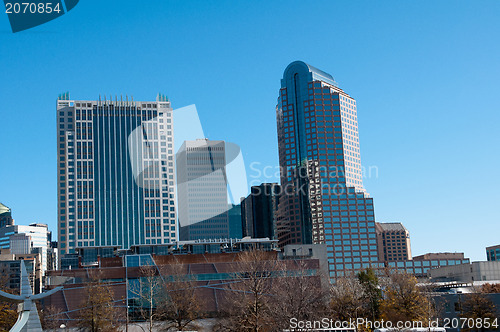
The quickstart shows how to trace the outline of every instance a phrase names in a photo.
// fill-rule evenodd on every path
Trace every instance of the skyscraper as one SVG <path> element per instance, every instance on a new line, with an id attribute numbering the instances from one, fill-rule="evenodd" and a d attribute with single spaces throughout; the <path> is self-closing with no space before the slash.
<path id="1" fill-rule="evenodd" d="M 358 133 L 356 101 L 339 87 L 331 75 L 300 61 L 292 62 L 285 70 L 276 108 L 279 151 L 280 172 L 282 192 L 278 209 L 278 234 L 280 245 L 300 243 L 326 243 L 330 274 L 331 277 L 343 276 L 345 273 L 377 264 L 377 249 L 373 203 L 363 188 Z"/>
<path id="2" fill-rule="evenodd" d="M 58 230 L 60 254 L 73 253 L 75 248 L 91 246 L 114 246 L 125 249 L 133 245 L 168 243 L 176 238 L 175 184 L 175 166 L 173 142 L 173 119 L 171 105 L 167 98 L 160 93 L 155 101 L 135 101 L 126 99 L 70 100 L 68 92 L 59 96 L 57 103 L 58 189 Z"/>
<path id="3" fill-rule="evenodd" d="M 180 235 L 180 240 L 214 239 L 229 238 L 228 201 L 228 195 L 226 169 L 225 142 L 205 139 L 198 139 L 194 141 L 185 141 L 179 150 L 176 158 L 178 170 L 177 176 L 178 186 Z"/>
<path id="4" fill-rule="evenodd" d="M 277 238 L 276 225 L 276 214 L 279 201 L 280 187 L 277 183 L 262 183 L 260 186 L 251 186 L 251 193 L 242 202 L 242 214 L 243 236 L 248 236 L 254 238 L 264 238 L 275 239 Z"/>

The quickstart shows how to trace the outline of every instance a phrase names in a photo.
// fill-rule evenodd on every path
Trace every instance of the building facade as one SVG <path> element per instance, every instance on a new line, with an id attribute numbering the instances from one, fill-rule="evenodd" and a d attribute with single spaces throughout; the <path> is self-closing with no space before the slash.
<path id="1" fill-rule="evenodd" d="M 245 251 L 259 249 L 259 266 L 263 266 L 265 275 L 270 275 L 274 281 L 291 276 L 304 276 L 322 285 L 322 268 L 324 257 L 324 251 L 317 247 L 306 249 L 308 254 L 301 256 L 293 255 L 291 249 L 282 254 L 276 248 L 276 241 L 267 239 L 242 239 L 244 240 L 203 241 L 203 240 L 180 242 L 172 244 L 133 247 L 129 252 L 121 251 L 102 258 L 102 249 L 95 250 L 87 248 L 79 249 L 77 260 L 91 263 L 94 259 L 94 268 L 88 269 L 81 265 L 73 266 L 70 270 L 52 271 L 47 278 L 48 289 L 62 285 L 64 289 L 48 298 L 44 305 L 54 306 L 72 320 L 78 317 L 84 293 L 82 289 L 92 273 L 106 280 L 121 311 L 128 307 L 130 320 L 134 320 L 142 305 L 136 289 L 144 279 L 148 266 L 159 272 L 158 278 L 162 278 L 162 284 L 168 283 L 176 276 L 191 282 L 190 286 L 194 288 L 200 305 L 198 310 L 200 314 L 227 310 L 226 302 L 238 289 L 243 274 L 256 272 L 245 269 L 250 261 L 245 260 Z M 95 255 L 95 251 L 100 251 L 101 256 Z M 329 285 L 326 281 L 325 286 L 327 290 Z"/>
<path id="2" fill-rule="evenodd" d="M 11 254 L 20 255 L 26 255 L 40 253 L 40 268 L 42 275 L 44 274 L 47 269 L 47 251 L 49 244 L 48 227 L 46 224 L 36 223 L 28 225 L 11 225 L 0 228 L 0 249 L 10 249 Z"/>
<path id="3" fill-rule="evenodd" d="M 194 141 L 184 141 L 177 155 L 177 172 L 180 234 L 179 238 L 183 241 L 202 239 L 212 239 L 229 238 L 228 195 L 226 170 L 225 142 L 205 139 L 198 139 Z"/>
<path id="4" fill-rule="evenodd" d="M 395 222 L 393 223 L 376 223 L 378 254 L 379 260 L 384 262 L 395 261 L 403 261 L 412 259 L 409 231 L 404 227 L 402 223 Z"/>
<path id="5" fill-rule="evenodd" d="M 59 96 L 57 103 L 58 191 L 58 235 L 60 255 L 71 253 L 78 247 L 115 245 L 125 249 L 133 245 L 167 243 L 176 239 L 175 179 L 175 169 L 173 133 L 173 116 L 170 101 L 160 93 L 155 101 L 135 101 L 126 99 L 70 100 L 69 92 Z"/>
<path id="6" fill-rule="evenodd" d="M 242 202 L 242 218 L 243 236 L 248 236 L 254 238 L 264 238 L 277 239 L 277 226 L 276 222 L 280 191 L 280 186 L 276 183 L 263 183 L 258 186 L 252 186 L 250 194 Z"/>
<path id="7" fill-rule="evenodd" d="M 297 61 L 290 64 L 285 70 L 281 85 L 276 109 L 281 183 L 282 188 L 278 212 L 278 236 L 281 246 L 288 244 L 326 243 L 330 277 L 335 278 L 369 266 L 378 266 L 378 258 L 373 201 L 365 192 L 363 188 L 359 144 L 356 101 L 338 86 L 332 76 L 301 61 Z"/>
<path id="8" fill-rule="evenodd" d="M 0 228 L 9 225 L 13 225 L 14 223 L 11 212 L 11 209 L 1 203 L 0 204 Z"/>
<path id="9" fill-rule="evenodd" d="M 476 262 L 459 264 L 452 266 L 443 266 L 429 271 L 429 275 L 433 281 L 451 282 L 451 281 L 472 283 L 470 282 L 487 281 L 500 281 L 500 262 L 496 261 L 485 261 L 481 262 Z"/>
<path id="10" fill-rule="evenodd" d="M 486 247 L 487 262 L 488 261 L 500 261 L 500 245 L 494 245 L 496 246 L 492 246 Z"/>
<path id="11" fill-rule="evenodd" d="M 229 229 L 229 238 L 232 239 L 240 239 L 243 237 L 242 226 L 242 211 L 241 204 L 235 205 L 231 203 L 229 205 L 228 215 Z"/>
<path id="12" fill-rule="evenodd" d="M 58 270 L 59 268 L 59 261 L 58 248 L 51 245 L 47 250 L 47 270 Z"/>
<path id="13" fill-rule="evenodd" d="M 43 278 L 44 274 L 42 270 L 42 262 L 41 250 L 36 253 L 18 254 L 12 253 L 10 249 L 0 249 L 0 276 L 7 276 L 8 283 L 5 286 L 17 291 L 20 285 L 20 277 L 21 271 L 20 260 L 24 261 L 29 277 L 33 293 L 36 294 L 41 292 L 43 287 Z"/>
<path id="14" fill-rule="evenodd" d="M 431 298 L 436 308 L 439 308 L 437 315 L 439 318 L 439 322 L 459 322 L 464 321 L 463 303 L 474 293 L 480 292 L 480 287 L 473 289 L 461 288 L 458 289 L 452 288 L 448 291 L 432 294 Z M 480 298 L 487 299 L 493 303 L 493 317 L 500 317 L 500 294 L 496 293 L 485 294 L 483 293 L 479 293 Z M 464 331 L 460 324 L 453 323 L 446 326 L 446 332 L 457 332 Z M 483 328 L 478 328 L 478 330 L 488 331 L 492 332 L 498 330 L 493 326 L 498 324 L 498 319 L 486 319 L 493 323 L 489 329 Z"/>
<path id="15" fill-rule="evenodd" d="M 23 233 L 19 234 L 14 234 L 9 237 L 9 247 L 11 251 L 12 254 L 26 254 L 31 253 L 31 242 L 32 244 L 31 236 Z"/>

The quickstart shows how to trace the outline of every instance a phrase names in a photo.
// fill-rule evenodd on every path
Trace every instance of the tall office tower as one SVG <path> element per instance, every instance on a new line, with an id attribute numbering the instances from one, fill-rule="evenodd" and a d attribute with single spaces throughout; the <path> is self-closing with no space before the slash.
<path id="1" fill-rule="evenodd" d="M 301 61 L 297 61 L 290 64 L 285 70 L 276 108 L 277 118 L 280 170 L 282 193 L 278 210 L 278 235 L 281 245 L 300 243 L 326 243 L 331 278 L 342 276 L 355 270 L 377 264 L 377 250 L 373 202 L 363 189 L 358 133 L 356 101 L 339 87 L 332 76 Z"/>
<path id="2" fill-rule="evenodd" d="M 229 238 L 228 201 L 227 178 L 225 168 L 226 164 L 225 149 L 225 142 L 205 139 L 198 139 L 194 141 L 184 141 L 177 155 L 178 209 L 180 229 L 180 240 L 214 239 Z"/>
<path id="3" fill-rule="evenodd" d="M 13 225 L 14 223 L 11 213 L 11 209 L 1 203 L 0 204 L 0 228 L 9 225 Z"/>
<path id="4" fill-rule="evenodd" d="M 376 226 L 378 253 L 379 261 L 385 262 L 394 261 L 404 261 L 412 259 L 411 252 L 410 238 L 409 231 L 404 227 L 402 223 L 397 222 L 389 223 L 378 223 L 377 221 Z"/>
<path id="5" fill-rule="evenodd" d="M 155 101 L 111 100 L 70 100 L 68 92 L 59 97 L 57 102 L 58 188 L 58 231 L 60 255 L 71 253 L 78 247 L 97 246 L 115 246 L 126 250 L 134 245 L 168 243 L 176 239 L 175 182 L 175 170 L 172 108 L 167 98 L 160 93 Z"/>
<path id="6" fill-rule="evenodd" d="M 242 215 L 243 235 L 255 238 L 264 238 L 277 239 L 276 222 L 280 191 L 280 186 L 276 183 L 262 183 L 260 186 L 251 186 L 251 193 L 242 202 Z"/>

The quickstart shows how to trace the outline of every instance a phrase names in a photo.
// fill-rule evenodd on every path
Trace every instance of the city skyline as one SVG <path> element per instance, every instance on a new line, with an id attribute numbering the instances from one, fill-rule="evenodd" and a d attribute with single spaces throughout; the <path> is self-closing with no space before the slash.
<path id="1" fill-rule="evenodd" d="M 271 13 L 281 7 L 275 4 L 239 5 L 228 11 L 216 5 L 198 3 L 198 7 L 219 18 L 219 24 L 206 24 L 206 31 L 195 37 L 206 21 L 191 5 L 170 6 L 167 10 L 171 23 L 159 24 L 159 15 L 147 10 L 135 10 L 130 19 L 153 21 L 152 27 L 124 26 L 117 17 L 106 23 L 104 13 L 111 11 L 111 5 L 105 4 L 102 12 L 92 14 L 96 24 L 89 26 L 84 16 L 91 13 L 92 4 L 82 3 L 69 14 L 56 21 L 22 34 L 0 36 L 1 43 L 11 49 L 2 53 L 2 72 L 5 76 L 1 86 L 3 128 L 0 138 L 4 144 L 1 171 L 0 201 L 11 208 L 17 224 L 47 223 L 54 232 L 57 218 L 55 173 L 55 118 L 53 112 L 55 97 L 62 91 L 69 91 L 82 99 L 95 99 L 100 93 L 117 94 L 134 93 L 137 100 L 152 100 L 151 91 L 163 91 L 171 97 L 174 108 L 196 103 L 208 138 L 231 141 L 241 145 L 247 167 L 253 162 L 259 162 L 261 168 L 278 166 L 278 158 L 274 116 L 277 82 L 286 64 L 299 59 L 331 73 L 358 102 L 363 167 L 377 166 L 378 176 L 363 179 L 364 187 L 376 200 L 375 213 L 378 221 L 401 221 L 412 235 L 412 250 L 416 255 L 431 251 L 463 251 L 473 260 L 485 260 L 484 247 L 496 244 L 497 240 L 485 230 L 494 228 L 499 221 L 495 211 L 498 181 L 494 166 L 499 161 L 496 147 L 499 142 L 494 126 L 499 120 L 494 87 L 500 68 L 496 61 L 500 50 L 495 36 L 498 3 L 490 2 L 490 9 L 464 3 L 460 8 L 426 2 L 427 6 L 411 4 L 404 8 L 395 2 L 379 8 L 366 2 L 363 9 L 346 3 L 322 4 L 312 8 L 300 3 L 282 9 L 286 15 L 276 19 Z M 167 36 L 169 47 L 160 46 L 158 54 L 123 46 L 143 35 L 148 42 Z M 316 28 L 304 26 L 304 33 L 292 27 L 290 34 L 281 35 L 281 26 L 288 26 L 309 9 L 318 19 Z M 112 50 L 89 52 L 88 43 L 104 30 L 108 31 L 110 41 L 123 58 L 117 58 Z M 252 48 L 269 50 L 260 54 L 239 40 L 239 34 L 251 27 L 252 34 L 243 33 L 244 40 L 253 39 Z M 192 43 L 174 37 L 180 31 L 192 38 Z M 340 12 L 347 14 L 328 21 L 328 13 Z M 72 39 L 76 48 L 64 48 L 64 39 Z M 474 176 L 467 176 L 470 165 L 469 158 L 473 158 Z M 9 28 L 5 18 L 0 23 L 0 31 Z M 75 20 L 68 31 L 62 30 L 69 20 Z M 130 65 L 130 59 L 140 56 L 143 60 Z M 277 182 L 277 177 L 273 176 L 260 182 Z M 343 32 L 329 38 L 328 30 Z M 130 34 L 125 39 L 119 37 L 123 29 Z M 239 61 L 234 54 L 248 54 Z M 480 96 L 469 97 L 471 88 Z M 170 53 L 173 42 L 178 52 Z M 231 25 L 237 28 L 225 36 Z"/>

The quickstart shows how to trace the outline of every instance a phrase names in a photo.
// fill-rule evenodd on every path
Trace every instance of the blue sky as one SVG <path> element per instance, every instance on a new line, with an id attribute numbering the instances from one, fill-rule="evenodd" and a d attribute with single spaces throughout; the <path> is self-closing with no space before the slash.
<path id="1" fill-rule="evenodd" d="M 196 104 L 206 135 L 211 139 L 223 139 L 240 145 L 247 165 L 256 162 L 264 166 L 278 166 L 275 107 L 283 71 L 291 61 L 302 60 L 333 75 L 343 89 L 357 100 L 362 164 L 379 170 L 363 181 L 374 200 L 377 221 L 401 221 L 410 230 L 413 255 L 441 251 L 462 251 L 474 260 L 485 260 L 484 247 L 500 243 L 498 205 L 500 197 L 498 172 L 500 139 L 497 126 L 500 121 L 499 77 L 500 73 L 500 1 L 495 1 L 221 1 L 103 1 L 83 0 L 70 12 L 56 20 L 30 30 L 12 34 L 6 14 L 0 14 L 0 114 L 1 118 L 0 201 L 12 208 L 17 223 L 45 222 L 55 231 L 57 214 L 56 193 L 56 98 L 59 93 L 69 91 L 73 99 L 95 99 L 100 95 L 133 95 L 135 100 L 153 100 L 159 91 L 169 96 L 174 108 Z M 273 177 L 262 181 L 276 181 Z"/>

